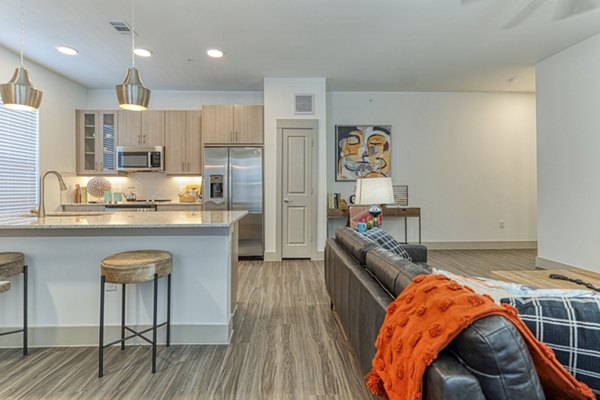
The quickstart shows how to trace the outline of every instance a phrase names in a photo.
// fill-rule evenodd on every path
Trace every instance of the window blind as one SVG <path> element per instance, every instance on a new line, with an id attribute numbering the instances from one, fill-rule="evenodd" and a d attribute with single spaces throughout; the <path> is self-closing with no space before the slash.
<path id="1" fill-rule="evenodd" d="M 0 98 L 0 215 L 5 216 L 26 213 L 37 205 L 38 181 L 38 112 L 18 111 L 3 107 Z"/>

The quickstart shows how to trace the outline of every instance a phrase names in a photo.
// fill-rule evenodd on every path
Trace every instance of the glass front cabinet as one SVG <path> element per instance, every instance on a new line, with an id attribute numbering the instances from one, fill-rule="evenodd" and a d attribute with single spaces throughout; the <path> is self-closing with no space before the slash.
<path id="1" fill-rule="evenodd" d="M 77 110 L 77 175 L 117 175 L 116 162 L 117 124 L 117 111 L 93 111 Z"/>

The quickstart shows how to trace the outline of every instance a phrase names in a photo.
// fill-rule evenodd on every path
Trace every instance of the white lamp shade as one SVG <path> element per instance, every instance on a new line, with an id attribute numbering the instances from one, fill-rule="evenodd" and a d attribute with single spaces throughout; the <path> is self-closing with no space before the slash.
<path id="1" fill-rule="evenodd" d="M 393 194 L 392 180 L 388 177 L 384 178 L 358 178 L 356 182 L 356 196 L 355 203 L 359 205 L 384 204 L 391 204 L 395 202 Z"/>

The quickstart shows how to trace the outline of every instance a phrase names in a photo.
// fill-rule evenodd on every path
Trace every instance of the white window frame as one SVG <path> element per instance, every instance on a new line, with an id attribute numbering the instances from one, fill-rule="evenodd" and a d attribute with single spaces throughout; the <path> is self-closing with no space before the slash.
<path id="1" fill-rule="evenodd" d="M 0 97 L 0 216 L 4 217 L 27 213 L 37 205 L 39 186 L 39 117 L 38 112 L 20 111 L 4 107 Z"/>

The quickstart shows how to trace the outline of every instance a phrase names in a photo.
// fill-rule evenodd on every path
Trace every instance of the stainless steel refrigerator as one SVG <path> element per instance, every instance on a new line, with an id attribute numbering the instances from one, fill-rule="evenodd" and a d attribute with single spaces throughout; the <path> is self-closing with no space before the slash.
<path id="1" fill-rule="evenodd" d="M 204 153 L 203 200 L 203 210 L 246 210 L 250 213 L 239 222 L 239 255 L 249 257 L 263 257 L 263 166 L 262 147 L 206 147 Z"/>

